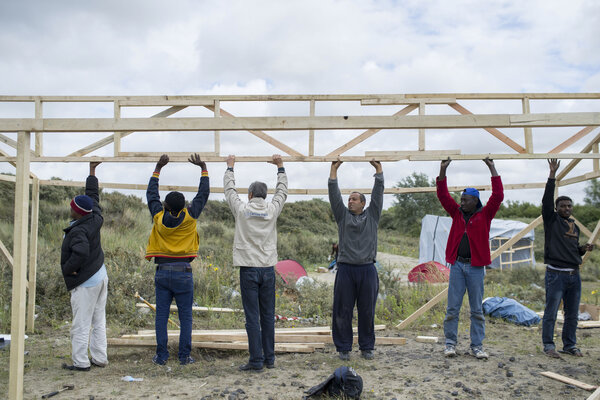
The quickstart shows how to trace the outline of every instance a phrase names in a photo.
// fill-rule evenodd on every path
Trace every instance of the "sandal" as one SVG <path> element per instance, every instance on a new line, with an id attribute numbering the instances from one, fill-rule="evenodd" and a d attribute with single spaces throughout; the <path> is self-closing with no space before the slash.
<path id="1" fill-rule="evenodd" d="M 575 347 L 571 348 L 562 350 L 561 353 L 567 354 L 578 357 L 583 357 L 581 350 Z"/>
<path id="2" fill-rule="evenodd" d="M 552 358 L 559 359 L 561 358 L 560 354 L 554 349 L 547 349 L 549 350 L 544 350 L 544 353 L 548 356 Z"/>

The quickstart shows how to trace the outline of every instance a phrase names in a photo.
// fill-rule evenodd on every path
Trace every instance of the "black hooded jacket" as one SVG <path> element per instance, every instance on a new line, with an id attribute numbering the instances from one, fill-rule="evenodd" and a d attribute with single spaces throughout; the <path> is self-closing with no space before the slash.
<path id="1" fill-rule="evenodd" d="M 99 196 L 98 181 L 96 177 L 89 175 L 86 181 L 85 194 L 92 198 L 93 202 L 92 213 L 88 214 L 77 220 L 70 226 L 64 229 L 65 234 L 61 249 L 61 267 L 66 286 L 69 291 L 75 288 L 86 281 L 96 273 L 102 266 L 104 262 L 104 254 L 101 245 L 101 241 L 100 230 L 103 224 L 103 219 L 99 202 Z"/>
<path id="2" fill-rule="evenodd" d="M 551 265 L 554 267 L 566 269 L 567 268 L 578 269 L 582 261 L 582 255 L 586 253 L 582 246 L 579 246 L 579 229 L 572 218 L 566 219 L 561 217 L 555 210 L 554 197 L 555 179 L 549 178 L 547 181 L 542 201 L 542 212 L 544 227 L 545 238 L 544 251 L 544 263 Z"/>

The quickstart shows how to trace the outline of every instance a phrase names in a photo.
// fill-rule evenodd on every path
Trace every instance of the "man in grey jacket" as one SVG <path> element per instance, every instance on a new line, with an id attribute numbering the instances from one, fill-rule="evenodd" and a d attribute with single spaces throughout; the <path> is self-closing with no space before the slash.
<path id="1" fill-rule="evenodd" d="M 275 194 L 270 203 L 266 202 L 267 186 L 262 182 L 253 182 L 248 189 L 248 202 L 244 203 L 239 197 L 235 187 L 234 168 L 235 156 L 229 155 L 227 159 L 227 169 L 224 176 L 224 193 L 235 220 L 235 231 L 233 247 L 233 265 L 240 267 L 240 283 L 242 299 L 245 315 L 250 357 L 248 363 L 242 365 L 238 368 L 243 371 L 251 370 L 260 371 L 263 367 L 274 368 L 274 350 L 275 266 L 277 259 L 277 238 L 276 223 L 288 194 L 287 179 L 280 154 L 275 154 L 269 162 L 278 166 Z"/>
<path id="2" fill-rule="evenodd" d="M 379 286 L 377 271 L 374 265 L 377 251 L 377 231 L 379 219 L 382 211 L 384 183 L 381 163 L 377 161 L 370 162 L 376 171 L 369 207 L 365 210 L 366 198 L 361 192 L 351 192 L 348 201 L 348 208 L 344 206 L 337 180 L 337 171 L 342 161 L 332 162 L 328 184 L 329 198 L 333 214 L 338 226 L 339 244 L 338 269 L 334 286 L 334 297 L 332 319 L 332 337 L 340 358 L 349 361 L 349 353 L 352 349 L 353 337 L 352 320 L 354 305 L 356 303 L 358 315 L 358 343 L 364 359 L 372 359 L 375 342 L 374 321 L 375 308 Z"/>

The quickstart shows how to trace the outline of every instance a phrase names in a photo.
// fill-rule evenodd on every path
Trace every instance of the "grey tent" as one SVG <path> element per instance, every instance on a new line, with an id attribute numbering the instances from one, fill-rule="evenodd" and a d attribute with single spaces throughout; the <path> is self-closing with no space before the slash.
<path id="1" fill-rule="evenodd" d="M 422 220 L 419 250 L 419 262 L 436 261 L 446 266 L 445 255 L 446 244 L 452 221 L 450 217 L 443 217 L 432 215 L 426 215 Z M 533 252 L 534 230 L 532 230 L 512 246 L 513 251 L 504 253 L 499 257 L 492 261 L 491 268 L 506 268 L 528 266 L 533 267 L 535 263 Z M 527 224 L 517 221 L 493 219 L 491 223 L 490 236 L 492 251 L 517 234 L 527 226 Z"/>

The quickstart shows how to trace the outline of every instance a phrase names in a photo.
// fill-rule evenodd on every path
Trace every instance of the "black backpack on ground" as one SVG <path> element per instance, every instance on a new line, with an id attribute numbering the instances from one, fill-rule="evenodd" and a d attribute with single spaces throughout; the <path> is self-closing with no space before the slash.
<path id="1" fill-rule="evenodd" d="M 306 395 L 303 399 L 317 398 L 324 394 L 340 397 L 344 399 L 359 399 L 363 389 L 363 383 L 362 379 L 353 368 L 344 366 L 336 369 L 326 380 L 315 386 L 305 391 Z"/>

